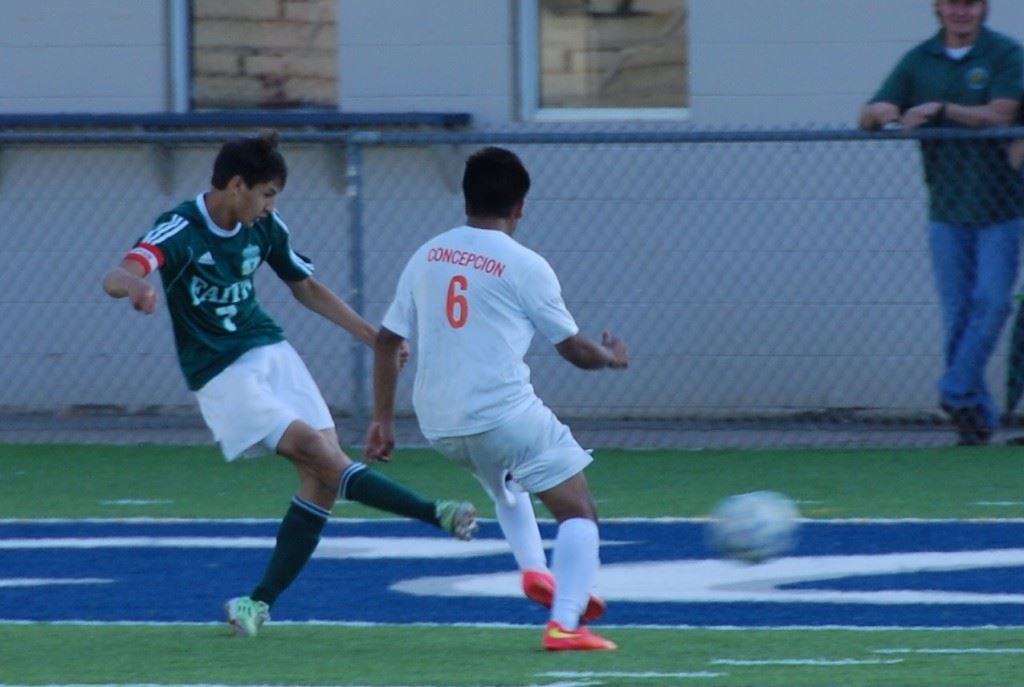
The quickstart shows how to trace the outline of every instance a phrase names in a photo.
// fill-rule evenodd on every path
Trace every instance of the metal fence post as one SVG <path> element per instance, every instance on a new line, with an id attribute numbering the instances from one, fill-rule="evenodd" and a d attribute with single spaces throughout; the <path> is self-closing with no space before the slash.
<path id="1" fill-rule="evenodd" d="M 363 206 L 362 191 L 363 161 L 361 144 L 350 139 L 346 144 L 346 192 L 348 201 L 350 241 L 349 261 L 350 265 L 350 304 L 355 311 L 361 315 L 365 315 L 364 287 L 365 283 Z M 359 428 L 364 425 L 367 418 L 367 381 L 366 348 L 362 341 L 354 340 L 352 346 L 351 413 Z"/>

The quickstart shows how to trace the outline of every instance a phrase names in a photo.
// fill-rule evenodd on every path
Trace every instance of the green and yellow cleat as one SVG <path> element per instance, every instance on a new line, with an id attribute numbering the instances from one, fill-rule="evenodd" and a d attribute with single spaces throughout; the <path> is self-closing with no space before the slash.
<path id="1" fill-rule="evenodd" d="M 472 503 L 464 501 L 457 501 L 441 500 L 436 502 L 435 509 L 435 515 L 441 528 L 450 533 L 458 539 L 465 541 L 471 540 L 474 534 L 480 529 L 476 519 L 476 509 Z"/>
<path id="2" fill-rule="evenodd" d="M 256 636 L 261 626 L 270 619 L 269 607 L 265 602 L 253 600 L 247 596 L 230 599 L 225 604 L 225 609 L 227 616 L 227 621 L 232 629 L 232 633 L 236 636 L 245 637 L 252 637 Z"/>

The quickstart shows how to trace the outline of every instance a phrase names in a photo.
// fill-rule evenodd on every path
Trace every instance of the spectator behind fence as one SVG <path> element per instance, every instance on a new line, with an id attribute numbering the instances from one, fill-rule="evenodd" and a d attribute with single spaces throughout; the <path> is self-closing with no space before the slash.
<path id="1" fill-rule="evenodd" d="M 943 315 L 945 368 L 938 385 L 941 406 L 954 422 L 962 445 L 987 444 L 999 423 L 999 412 L 985 381 L 985 370 L 1011 308 L 1011 294 L 1016 280 L 1024 189 L 1008 158 L 1006 140 L 921 140 L 921 150 L 929 200 L 928 230 L 934 273 Z M 989 9 L 987 0 L 935 0 L 934 9 L 941 25 L 940 31 L 905 54 L 858 117 L 860 128 L 873 131 L 888 125 L 911 129 L 922 127 L 978 128 L 1010 126 L 1016 122 L 1024 83 L 1024 53 L 1019 42 L 983 26 Z"/>
<path id="2" fill-rule="evenodd" d="M 297 578 L 316 548 L 337 496 L 438 526 L 461 539 L 469 539 L 475 527 L 475 508 L 466 501 L 428 501 L 352 459 L 342 450 L 329 409 L 306 366 L 256 298 L 253 275 L 264 262 L 284 281 L 298 302 L 369 345 L 377 338 L 377 329 L 313 276 L 313 263 L 293 249 L 292 236 L 274 205 L 287 180 L 287 168 L 273 131 L 261 135 L 230 140 L 222 146 L 214 162 L 210 189 L 160 215 L 151 229 L 104 278 L 103 288 L 112 298 L 127 298 L 133 310 L 152 315 L 157 306 L 157 289 L 145 279 L 159 271 L 174 332 L 180 367 L 226 460 L 232 461 L 257 444 L 292 462 L 300 484 L 277 532 L 276 543 L 262 578 L 250 595 L 230 599 L 225 605 L 230 626 L 237 635 L 255 637 L 278 597 Z M 245 503 L 252 498 L 242 486 L 227 498 Z M 396 348 L 396 365 L 403 364 L 409 352 Z"/>

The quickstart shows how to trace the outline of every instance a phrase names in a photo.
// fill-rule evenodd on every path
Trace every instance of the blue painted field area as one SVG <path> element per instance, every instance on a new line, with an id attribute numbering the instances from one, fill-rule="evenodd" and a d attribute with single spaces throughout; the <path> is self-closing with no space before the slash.
<path id="1" fill-rule="evenodd" d="M 792 556 L 755 567 L 714 559 L 706 546 L 702 522 L 603 522 L 602 568 L 597 587 L 610 605 L 602 624 L 629 625 L 720 626 L 1024 627 L 1024 522 L 807 522 L 802 526 L 799 546 Z M 67 621 L 216 622 L 225 598 L 248 593 L 261 574 L 273 544 L 277 523 L 197 522 L 138 523 L 64 522 L 56 523 L 0 523 L 0 620 Z M 424 525 L 408 521 L 334 521 L 329 524 L 316 557 L 272 610 L 276 621 L 379 622 L 463 622 L 541 624 L 547 612 L 521 598 L 512 558 L 494 522 L 485 523 L 474 543 L 456 542 Z M 555 527 L 548 522 L 541 526 L 546 539 L 552 539 Z"/>

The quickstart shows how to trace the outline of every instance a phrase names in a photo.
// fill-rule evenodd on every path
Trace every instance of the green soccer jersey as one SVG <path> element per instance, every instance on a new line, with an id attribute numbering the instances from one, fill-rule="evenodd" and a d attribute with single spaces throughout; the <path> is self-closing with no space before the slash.
<path id="1" fill-rule="evenodd" d="M 971 106 L 984 105 L 995 99 L 1020 100 L 1024 91 L 1024 53 L 1018 41 L 984 27 L 966 56 L 956 59 L 946 54 L 942 32 L 912 49 L 899 62 L 870 102 L 891 102 L 903 111 L 925 102 L 943 102 Z M 1020 216 L 1024 210 L 1024 187 L 1018 174 L 1010 167 L 1006 152 L 1007 140 L 921 140 L 921 147 L 925 176 L 930 198 L 930 218 L 935 221 L 971 225 L 983 225 L 1006 221 Z M 935 124 L 939 126 L 957 126 L 954 122 L 947 120 Z"/>
<path id="2" fill-rule="evenodd" d="M 287 228 L 276 211 L 248 226 L 240 224 L 230 231 L 223 230 L 211 221 L 201 193 L 195 200 L 185 202 L 158 218 L 153 229 L 138 241 L 127 257 L 143 264 L 147 273 L 159 269 L 173 329 L 180 364 L 190 390 L 198 390 L 245 352 L 255 347 L 279 342 L 285 339 L 283 331 L 258 304 L 252 276 L 265 260 L 284 281 L 301 281 L 313 273 L 313 264 L 292 249 Z"/>

